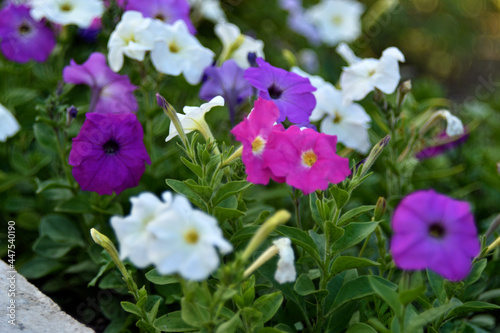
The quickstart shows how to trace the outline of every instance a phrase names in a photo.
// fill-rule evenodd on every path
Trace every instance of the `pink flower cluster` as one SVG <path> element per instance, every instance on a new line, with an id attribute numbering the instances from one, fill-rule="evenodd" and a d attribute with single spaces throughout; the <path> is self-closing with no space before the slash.
<path id="1" fill-rule="evenodd" d="M 278 182 L 285 182 L 290 185 L 301 190 L 306 194 L 319 190 L 326 190 L 330 183 L 338 183 L 345 179 L 350 173 L 348 158 L 339 157 L 336 153 L 337 136 L 317 132 L 311 128 L 301 129 L 293 124 L 287 130 L 280 124 L 275 124 L 280 114 L 278 108 L 274 102 L 260 98 L 254 103 L 254 108 L 246 119 L 232 129 L 232 133 L 243 145 L 242 160 L 246 168 L 247 180 L 255 184 L 267 184 L 271 178 Z"/>

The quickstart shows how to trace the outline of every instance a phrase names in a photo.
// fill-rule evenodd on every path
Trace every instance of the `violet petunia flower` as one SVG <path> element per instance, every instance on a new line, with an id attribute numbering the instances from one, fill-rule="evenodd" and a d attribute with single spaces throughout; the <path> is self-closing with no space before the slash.
<path id="1" fill-rule="evenodd" d="M 311 84 L 309 79 L 301 77 L 297 74 L 278 68 L 272 66 L 261 58 L 257 58 L 257 63 L 259 67 L 252 67 L 245 70 L 244 76 L 250 83 L 253 86 L 259 90 L 259 96 L 267 100 L 272 100 L 278 107 L 280 111 L 280 115 L 277 121 L 282 123 L 286 118 L 293 123 L 308 123 L 311 114 L 316 105 L 316 100 L 312 92 L 316 90 Z"/>
<path id="2" fill-rule="evenodd" d="M 344 180 L 351 172 L 349 168 L 349 159 L 336 155 L 336 149 L 337 137 L 334 135 L 328 135 L 323 133 L 319 133 L 310 128 L 302 129 L 293 125 L 285 131 L 275 131 L 270 135 L 266 145 L 266 149 L 263 154 L 263 166 L 269 168 L 274 177 L 285 177 L 287 184 L 299 189 L 303 191 L 306 195 L 317 190 L 326 190 L 330 183 L 336 184 Z"/>
<path id="3" fill-rule="evenodd" d="M 461 135 L 453 137 L 448 136 L 444 130 L 443 132 L 437 135 L 435 144 L 431 146 L 424 148 L 417 153 L 415 157 L 421 161 L 426 159 L 435 157 L 455 148 L 464 143 L 468 138 L 469 134 L 466 132 Z"/>
<path id="4" fill-rule="evenodd" d="M 244 163 L 247 175 L 247 181 L 256 184 L 268 184 L 269 180 L 272 175 L 270 169 L 263 165 L 263 157 L 269 137 L 273 131 L 280 131 L 284 130 L 283 125 L 274 125 L 279 115 L 279 111 L 275 104 L 262 98 L 257 99 L 251 112 L 245 119 L 231 130 L 231 134 L 235 135 L 236 139 L 241 142 L 243 147 L 242 156 L 242 162 Z M 277 178 L 273 177 L 274 181 L 283 182 L 285 178 Z"/>
<path id="5" fill-rule="evenodd" d="M 66 83 L 79 84 L 87 84 L 92 90 L 89 112 L 106 113 L 128 113 L 137 111 L 138 107 L 137 100 L 132 92 L 138 88 L 131 83 L 128 76 L 115 73 L 106 65 L 106 58 L 104 54 L 95 52 L 91 54 L 86 62 L 79 66 L 74 60 L 71 60 L 70 65 L 66 66 L 63 71 L 63 78 Z"/>
<path id="6" fill-rule="evenodd" d="M 145 170 L 145 162 L 151 164 L 150 159 L 143 142 L 143 129 L 135 114 L 130 113 L 124 114 L 109 114 L 87 113 L 85 121 L 77 137 L 73 138 L 73 143 L 69 158 L 69 164 L 73 166 L 72 173 L 82 190 L 96 192 L 101 195 L 106 194 L 111 195 L 113 191 L 117 194 L 128 188 L 137 186 L 141 177 Z"/>
<path id="7" fill-rule="evenodd" d="M 183 20 L 186 24 L 191 34 L 196 34 L 196 29 L 192 23 L 189 15 L 190 11 L 190 6 L 187 0 L 151 0 L 147 1 L 139 0 L 128 0 L 126 7 L 126 11 L 132 10 L 137 11 L 142 13 L 144 17 L 149 17 L 154 19 L 158 19 L 168 24 L 172 24 L 178 20 Z"/>
<path id="8" fill-rule="evenodd" d="M 212 66 L 205 69 L 206 80 L 203 84 L 200 90 L 199 95 L 201 99 L 208 101 L 217 96 L 221 95 L 226 102 L 228 107 L 231 121 L 233 125 L 237 106 L 253 94 L 252 87 L 248 81 L 244 77 L 244 70 L 239 67 L 234 60 L 231 59 L 224 62 L 221 67 L 216 67 Z"/>
<path id="9" fill-rule="evenodd" d="M 405 197 L 396 208 L 392 220 L 392 226 L 394 233 L 391 243 L 391 252 L 396 265 L 402 269 L 409 270 L 418 270 L 427 268 L 441 275 L 445 278 L 452 281 L 459 281 L 465 278 L 471 270 L 472 258 L 479 254 L 480 247 L 473 215 L 470 210 L 470 205 L 466 202 L 453 199 L 432 190 L 417 191 Z"/>
<path id="10" fill-rule="evenodd" d="M 30 60 L 34 60 L 38 62 L 46 62 L 56 43 L 54 34 L 45 24 L 45 20 L 35 21 L 30 15 L 30 8 L 25 5 L 17 5 L 10 3 L 0 11 L 0 47 L 4 55 L 8 60 L 20 63 L 25 63 Z"/>

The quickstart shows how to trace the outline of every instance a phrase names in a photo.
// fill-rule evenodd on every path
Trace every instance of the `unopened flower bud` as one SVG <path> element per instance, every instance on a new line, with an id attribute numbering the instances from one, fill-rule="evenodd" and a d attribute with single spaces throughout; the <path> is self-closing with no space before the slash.
<path id="1" fill-rule="evenodd" d="M 73 105 L 66 109 L 66 126 L 69 126 L 73 120 L 74 119 L 77 117 L 78 109 Z"/>
<path id="2" fill-rule="evenodd" d="M 485 232 L 485 237 L 488 237 L 493 234 L 493 233 L 500 225 L 500 213 L 490 225 L 486 233 Z"/>
<path id="3" fill-rule="evenodd" d="M 385 137 L 376 144 L 375 144 L 367 157 L 362 169 L 361 176 L 365 175 L 366 174 L 383 151 L 384 147 L 386 147 L 388 144 L 390 140 L 390 136 L 388 135 Z"/>
<path id="4" fill-rule="evenodd" d="M 401 84 L 398 89 L 397 102 L 397 107 L 400 108 L 404 102 L 405 99 L 408 93 L 411 92 L 412 87 L 411 82 L 411 80 L 407 80 L 402 83 Z"/>
<path id="5" fill-rule="evenodd" d="M 156 95 L 157 102 L 159 106 L 163 108 L 164 112 L 169 118 L 174 125 L 185 147 L 189 146 L 188 145 L 187 137 L 175 109 L 171 104 L 166 101 L 166 99 L 157 92 Z"/>
<path id="6" fill-rule="evenodd" d="M 374 212 L 374 220 L 377 221 L 381 220 L 386 210 L 387 202 L 385 198 L 383 197 L 379 197 L 377 201 L 376 206 Z"/>
<path id="7" fill-rule="evenodd" d="M 105 249 L 111 257 L 114 262 L 125 278 L 129 276 L 129 275 L 125 267 L 119 258 L 119 255 L 117 249 L 108 237 L 98 231 L 94 228 L 90 229 L 91 236 L 95 243 L 99 245 Z"/>
<path id="8" fill-rule="evenodd" d="M 258 67 L 258 65 L 256 61 L 257 57 L 257 54 L 254 52 L 249 52 L 247 56 L 248 61 L 251 67 Z"/>

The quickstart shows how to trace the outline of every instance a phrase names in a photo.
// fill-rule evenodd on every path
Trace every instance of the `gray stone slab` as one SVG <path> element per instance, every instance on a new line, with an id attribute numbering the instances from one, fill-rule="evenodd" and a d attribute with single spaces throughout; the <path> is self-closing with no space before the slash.
<path id="1" fill-rule="evenodd" d="M 62 311 L 57 304 L 30 283 L 21 275 L 16 272 L 12 272 L 9 266 L 4 262 L 0 260 L 0 314 L 0 332 L 5 333 L 15 332 L 32 333 L 94 333 L 94 331 L 80 323 L 73 318 Z M 12 303 L 15 307 L 15 325 L 9 324 L 13 317 L 9 317 L 12 307 Z M 10 297 L 8 293 L 12 293 L 11 282 L 14 282 L 13 276 L 15 279 L 15 296 Z M 11 300 L 16 300 L 13 304 Z"/>

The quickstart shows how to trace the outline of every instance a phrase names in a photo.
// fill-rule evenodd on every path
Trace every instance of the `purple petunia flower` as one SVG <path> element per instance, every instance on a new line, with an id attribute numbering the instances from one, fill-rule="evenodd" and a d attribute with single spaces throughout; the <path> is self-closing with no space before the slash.
<path id="1" fill-rule="evenodd" d="M 280 111 L 280 115 L 277 121 L 282 122 L 288 117 L 289 121 L 296 123 L 309 123 L 309 118 L 316 104 L 316 100 L 312 92 L 316 90 L 310 83 L 309 79 L 300 76 L 294 73 L 278 68 L 272 66 L 261 58 L 257 58 L 257 63 L 260 67 L 252 67 L 245 70 L 244 77 L 256 88 L 260 91 L 259 96 L 267 100 L 272 100 L 278 107 Z"/>
<path id="2" fill-rule="evenodd" d="M 421 150 L 416 154 L 416 158 L 421 161 L 430 158 L 443 154 L 447 151 L 451 150 L 464 143 L 468 138 L 469 134 L 466 132 L 463 134 L 455 137 L 451 137 L 447 135 L 445 131 L 444 131 L 438 135 L 437 134 L 436 140 L 436 144 L 432 146 L 427 147 Z"/>
<path id="3" fill-rule="evenodd" d="M 151 164 L 150 159 L 143 142 L 143 129 L 135 114 L 130 113 L 124 114 L 109 114 L 87 113 L 85 121 L 77 137 L 73 138 L 73 144 L 68 163 L 73 166 L 72 172 L 75 179 L 83 190 L 96 192 L 101 195 L 106 194 L 119 193 L 128 188 L 137 186 L 141 177 L 145 170 L 145 163 Z"/>
<path id="4" fill-rule="evenodd" d="M 126 7 L 126 11 L 134 10 L 142 13 L 144 17 L 148 17 L 161 20 L 166 23 L 171 24 L 178 20 L 183 20 L 186 24 L 191 34 L 195 34 L 196 30 L 189 17 L 190 10 L 190 6 L 187 0 L 151 0 L 147 1 L 139 0 L 128 0 Z"/>
<path id="5" fill-rule="evenodd" d="M 96 52 L 91 54 L 87 61 L 81 65 L 77 65 L 75 61 L 71 60 L 70 65 L 65 67 L 63 71 L 63 78 L 66 83 L 81 84 L 86 84 L 91 88 L 92 92 L 89 112 L 106 113 L 128 113 L 137 111 L 138 105 L 133 92 L 137 87 L 131 83 L 128 76 L 115 73 L 107 66 L 105 55 Z"/>
<path id="6" fill-rule="evenodd" d="M 10 3 L 0 11 L 0 48 L 7 59 L 13 61 L 21 63 L 25 63 L 32 59 L 38 62 L 45 62 L 55 46 L 56 42 L 53 32 L 44 24 L 44 20 L 36 21 L 30 16 L 30 8 L 25 5 L 17 5 Z"/>
<path id="7" fill-rule="evenodd" d="M 217 96 L 222 95 L 228 106 L 232 125 L 233 123 L 237 106 L 243 102 L 247 98 L 251 96 L 253 92 L 250 84 L 244 77 L 244 70 L 239 67 L 234 60 L 231 59 L 224 62 L 221 67 L 216 67 L 212 66 L 205 69 L 206 80 L 201 87 L 199 95 L 201 99 L 208 101 Z"/>
<path id="8" fill-rule="evenodd" d="M 459 201 L 438 193 L 431 189 L 414 192 L 403 199 L 396 209 L 392 221 L 392 226 L 394 233 L 391 243 L 391 250 L 396 266 L 406 270 L 417 270 L 427 268 L 434 271 L 450 281 L 458 281 L 464 279 L 470 271 L 472 258 L 479 254 L 480 247 L 473 215 L 467 202 Z"/>

